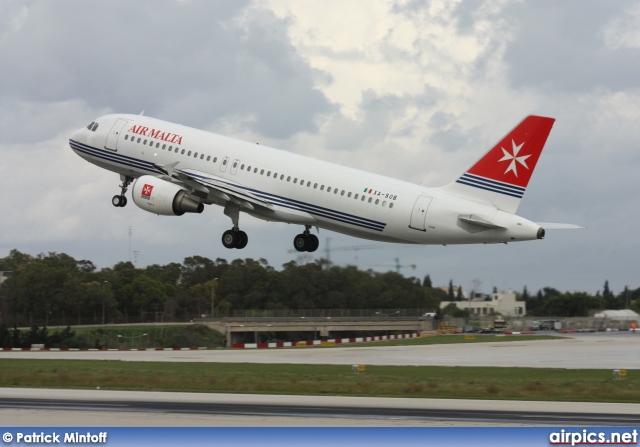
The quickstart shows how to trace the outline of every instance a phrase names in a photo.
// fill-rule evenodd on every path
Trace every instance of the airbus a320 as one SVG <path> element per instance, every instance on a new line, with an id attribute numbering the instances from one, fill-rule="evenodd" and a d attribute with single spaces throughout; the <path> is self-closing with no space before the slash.
<path id="1" fill-rule="evenodd" d="M 300 252 L 314 252 L 319 246 L 318 237 L 310 230 L 322 228 L 360 238 L 395 243 L 420 244 L 472 244 L 503 243 L 543 239 L 548 228 L 580 228 L 574 225 L 534 223 L 515 214 L 555 120 L 547 117 L 529 116 L 524 119 L 464 173 L 448 185 L 431 188 L 256 144 L 250 143 L 141 115 L 115 114 L 101 117 L 71 135 L 69 142 L 71 148 L 86 161 L 120 175 L 120 193 L 113 196 L 112 205 L 123 208 L 127 203 L 126 192 L 131 185 L 133 202 L 144 210 L 158 215 L 179 216 L 188 213 L 201 213 L 206 205 L 220 205 L 231 221 L 231 228 L 222 234 L 222 244 L 228 249 L 242 249 L 248 244 L 248 235 L 239 228 L 241 212 L 264 220 L 299 225 L 303 228 L 293 239 L 293 247 Z"/>

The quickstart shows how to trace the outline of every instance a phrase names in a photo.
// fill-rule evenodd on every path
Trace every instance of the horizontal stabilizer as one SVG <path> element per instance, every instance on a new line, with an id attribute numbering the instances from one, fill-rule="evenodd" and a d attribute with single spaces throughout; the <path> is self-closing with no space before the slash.
<path id="1" fill-rule="evenodd" d="M 546 230 L 565 229 L 585 229 L 585 227 L 579 226 L 574 224 L 558 223 L 540 223 L 536 222 L 536 224 L 540 226 Z"/>
<path id="2" fill-rule="evenodd" d="M 472 215 L 462 215 L 458 217 L 460 221 L 486 228 L 491 229 L 495 229 L 504 228 L 504 227 L 494 224 L 485 219 L 478 216 Z"/>
<path id="3" fill-rule="evenodd" d="M 474 215 L 462 215 L 458 216 L 459 226 L 469 232 L 474 233 L 490 230 L 497 229 L 503 229 L 504 227 L 495 224 L 481 217 Z"/>

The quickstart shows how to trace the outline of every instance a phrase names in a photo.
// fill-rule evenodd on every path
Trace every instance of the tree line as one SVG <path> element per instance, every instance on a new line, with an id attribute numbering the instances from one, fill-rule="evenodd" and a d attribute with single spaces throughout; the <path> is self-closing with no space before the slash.
<path id="1" fill-rule="evenodd" d="M 414 309 L 418 312 L 438 310 L 441 300 L 451 300 L 452 288 L 447 292 L 439 288 L 434 288 L 428 275 L 421 281 L 415 277 L 407 278 L 395 272 L 380 273 L 351 266 L 333 266 L 324 259 L 304 264 L 293 261 L 286 263 L 278 271 L 264 259 L 237 259 L 230 262 L 221 258 L 214 260 L 199 256 L 186 257 L 183 262 L 137 268 L 131 262 L 120 262 L 111 267 L 99 269 L 89 260 L 77 260 L 65 253 L 50 253 L 33 256 L 13 250 L 4 258 L 0 258 L 0 270 L 13 272 L 0 287 L 0 321 L 10 326 L 63 325 L 161 321 L 188 321 L 215 313 L 216 318 L 232 315 L 236 311 L 251 309 L 275 310 L 324 309 L 377 309 L 381 310 Z M 525 287 L 519 298 L 526 301 L 527 313 L 540 316 L 583 316 L 594 310 L 624 308 L 629 301 L 638 311 L 640 289 L 624 291 L 615 296 L 606 282 L 603 292 L 592 295 L 585 292 L 561 292 L 547 286 L 531 296 Z M 461 301 L 461 287 L 452 299 Z"/>

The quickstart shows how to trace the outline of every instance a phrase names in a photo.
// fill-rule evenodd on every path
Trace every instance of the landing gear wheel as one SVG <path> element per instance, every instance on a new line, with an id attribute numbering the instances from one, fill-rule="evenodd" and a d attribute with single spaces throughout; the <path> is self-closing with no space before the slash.
<path id="1" fill-rule="evenodd" d="M 319 241 L 318 237 L 312 234 L 310 234 L 306 237 L 308 238 L 309 245 L 306 251 L 311 252 L 315 252 L 319 246 Z"/>
<path id="2" fill-rule="evenodd" d="M 237 245 L 239 241 L 238 232 L 232 230 L 228 230 L 223 233 L 222 238 L 222 243 L 224 247 L 229 249 L 236 248 Z"/>
<path id="3" fill-rule="evenodd" d="M 307 236 L 303 234 L 298 234 L 294 239 L 293 244 L 295 249 L 300 252 L 304 252 L 307 251 L 307 247 L 309 246 L 309 241 Z"/>
<path id="4" fill-rule="evenodd" d="M 241 249 L 245 248 L 248 242 L 248 238 L 247 234 L 243 231 L 237 231 L 236 234 L 238 240 L 235 246 L 236 249 Z"/>
<path id="5" fill-rule="evenodd" d="M 112 201 L 113 206 L 118 207 L 123 207 L 127 204 L 127 200 L 125 196 L 123 195 L 117 195 L 113 196 Z"/>

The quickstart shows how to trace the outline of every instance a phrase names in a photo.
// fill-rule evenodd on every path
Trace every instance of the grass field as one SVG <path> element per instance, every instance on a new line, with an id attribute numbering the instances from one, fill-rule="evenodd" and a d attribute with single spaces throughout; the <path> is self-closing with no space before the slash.
<path id="1" fill-rule="evenodd" d="M 57 360 L 3 359 L 0 363 L 0 387 L 29 387 L 130 390 L 233 393 L 402 397 L 537 400 L 611 402 L 640 402 L 640 371 L 629 371 L 626 380 L 613 380 L 610 370 L 579 370 L 524 368 L 369 366 L 363 373 L 353 374 L 351 366 L 227 363 L 184 363 Z"/>

